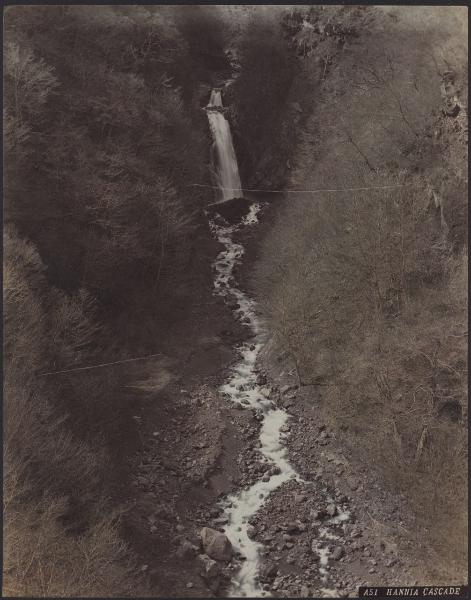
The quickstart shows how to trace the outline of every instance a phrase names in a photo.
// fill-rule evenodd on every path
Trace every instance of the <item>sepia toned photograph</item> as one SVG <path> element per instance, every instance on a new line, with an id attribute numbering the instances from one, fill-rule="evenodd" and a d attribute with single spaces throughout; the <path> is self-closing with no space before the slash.
<path id="1" fill-rule="evenodd" d="M 3 10 L 3 598 L 335 598 L 468 598 L 468 256 L 468 9 L 465 5 L 75 4 L 8 3 Z"/>

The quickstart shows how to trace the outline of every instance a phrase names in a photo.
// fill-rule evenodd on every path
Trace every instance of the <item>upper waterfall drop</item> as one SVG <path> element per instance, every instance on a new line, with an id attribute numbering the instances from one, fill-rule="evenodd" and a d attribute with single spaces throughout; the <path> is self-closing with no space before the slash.
<path id="1" fill-rule="evenodd" d="M 222 104 L 221 91 L 214 88 L 211 92 L 210 100 L 208 106 L 209 107 L 216 107 L 214 106 L 222 107 Z"/>
<path id="2" fill-rule="evenodd" d="M 242 189 L 237 160 L 233 144 L 231 132 L 229 123 L 220 109 L 222 109 L 221 90 L 213 89 L 211 94 L 208 106 L 206 108 L 209 123 L 214 143 L 215 155 L 213 161 L 214 174 L 220 193 L 220 201 L 225 201 L 234 198 L 242 197 Z"/>

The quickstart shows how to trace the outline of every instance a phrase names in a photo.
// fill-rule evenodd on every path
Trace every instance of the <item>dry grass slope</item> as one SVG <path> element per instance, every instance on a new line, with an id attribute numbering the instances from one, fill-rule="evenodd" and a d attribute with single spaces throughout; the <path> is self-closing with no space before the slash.
<path id="1" fill-rule="evenodd" d="M 362 188 L 366 190 L 309 195 L 290 194 L 277 214 L 275 227 L 266 240 L 253 282 L 260 300 L 264 303 L 280 345 L 288 350 L 295 363 L 301 384 L 320 386 L 324 418 L 357 458 L 375 470 L 394 492 L 406 494 L 418 518 L 416 545 L 426 543 L 436 552 L 437 579 L 445 573 L 462 581 L 466 570 L 467 440 L 467 259 L 466 236 L 467 146 L 466 43 L 459 9 L 421 8 L 424 19 L 413 18 L 406 8 L 388 11 L 364 7 L 312 7 L 304 12 L 308 25 L 295 13 L 286 20 L 305 70 L 319 85 L 318 97 L 303 131 L 288 188 L 297 189 L 341 189 Z"/>

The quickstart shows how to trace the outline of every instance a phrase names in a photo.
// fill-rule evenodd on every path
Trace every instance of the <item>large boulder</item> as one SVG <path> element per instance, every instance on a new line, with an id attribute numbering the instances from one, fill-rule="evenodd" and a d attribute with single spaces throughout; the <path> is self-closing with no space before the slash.
<path id="1" fill-rule="evenodd" d="M 206 210 L 209 216 L 220 215 L 230 224 L 234 224 L 238 222 L 249 213 L 250 208 L 253 202 L 245 198 L 241 197 L 242 198 L 235 198 L 212 204 L 207 206 Z"/>
<path id="2" fill-rule="evenodd" d="M 277 576 L 278 572 L 278 565 L 275 563 L 268 563 L 262 570 L 261 574 L 263 579 L 266 580 L 272 580 Z"/>
<path id="3" fill-rule="evenodd" d="M 204 527 L 200 533 L 203 548 L 206 554 L 211 558 L 221 561 L 228 561 L 232 558 L 233 552 L 232 545 L 226 535 L 218 531 L 208 527 Z"/>
<path id="4" fill-rule="evenodd" d="M 198 556 L 198 558 L 200 565 L 200 573 L 204 579 L 212 579 L 220 575 L 220 567 L 216 561 L 205 554 Z"/>

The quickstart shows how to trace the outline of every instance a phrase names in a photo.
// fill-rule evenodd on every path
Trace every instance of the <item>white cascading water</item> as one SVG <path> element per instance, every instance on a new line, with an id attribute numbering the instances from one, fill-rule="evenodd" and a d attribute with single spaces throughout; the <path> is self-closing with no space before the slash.
<path id="1" fill-rule="evenodd" d="M 245 248 L 233 240 L 233 235 L 242 227 L 256 223 L 260 204 L 253 203 L 246 218 L 236 225 L 222 224 L 214 219 L 210 221 L 211 230 L 224 247 L 214 264 L 216 274 L 214 283 L 216 292 L 222 296 L 234 298 L 239 306 L 234 312 L 253 332 L 254 337 L 251 341 L 240 344 L 236 349 L 240 357 L 226 383 L 219 389 L 233 402 L 261 413 L 263 417 L 260 435 L 260 451 L 265 461 L 270 464 L 272 473 L 268 481 L 259 480 L 250 487 L 226 498 L 222 503 L 228 522 L 224 530 L 233 546 L 245 559 L 233 580 L 230 595 L 256 597 L 269 595 L 261 586 L 257 579 L 259 568 L 259 552 L 262 546 L 248 536 L 249 520 L 261 507 L 271 492 L 290 479 L 299 477 L 287 459 L 287 451 L 283 444 L 281 429 L 289 417 L 285 411 L 278 409 L 269 398 L 270 390 L 258 383 L 256 369 L 257 357 L 264 344 L 265 336 L 256 312 L 255 302 L 237 287 L 232 274 L 235 265 L 240 263 Z M 236 191 L 223 196 L 225 200 L 241 196 L 237 162 L 233 148 L 229 124 L 222 113 L 208 109 L 208 118 L 216 147 L 221 149 L 218 153 L 218 162 L 215 166 L 220 182 L 232 182 L 228 187 L 237 187 Z M 221 93 L 212 91 L 210 105 L 222 106 Z"/>
<path id="2" fill-rule="evenodd" d="M 225 201 L 234 198 L 242 197 L 241 182 L 229 123 L 222 112 L 221 90 L 212 90 L 209 103 L 206 108 L 210 127 L 214 143 L 214 148 L 216 156 L 213 167 L 213 171 L 220 194 L 219 201 Z"/>

